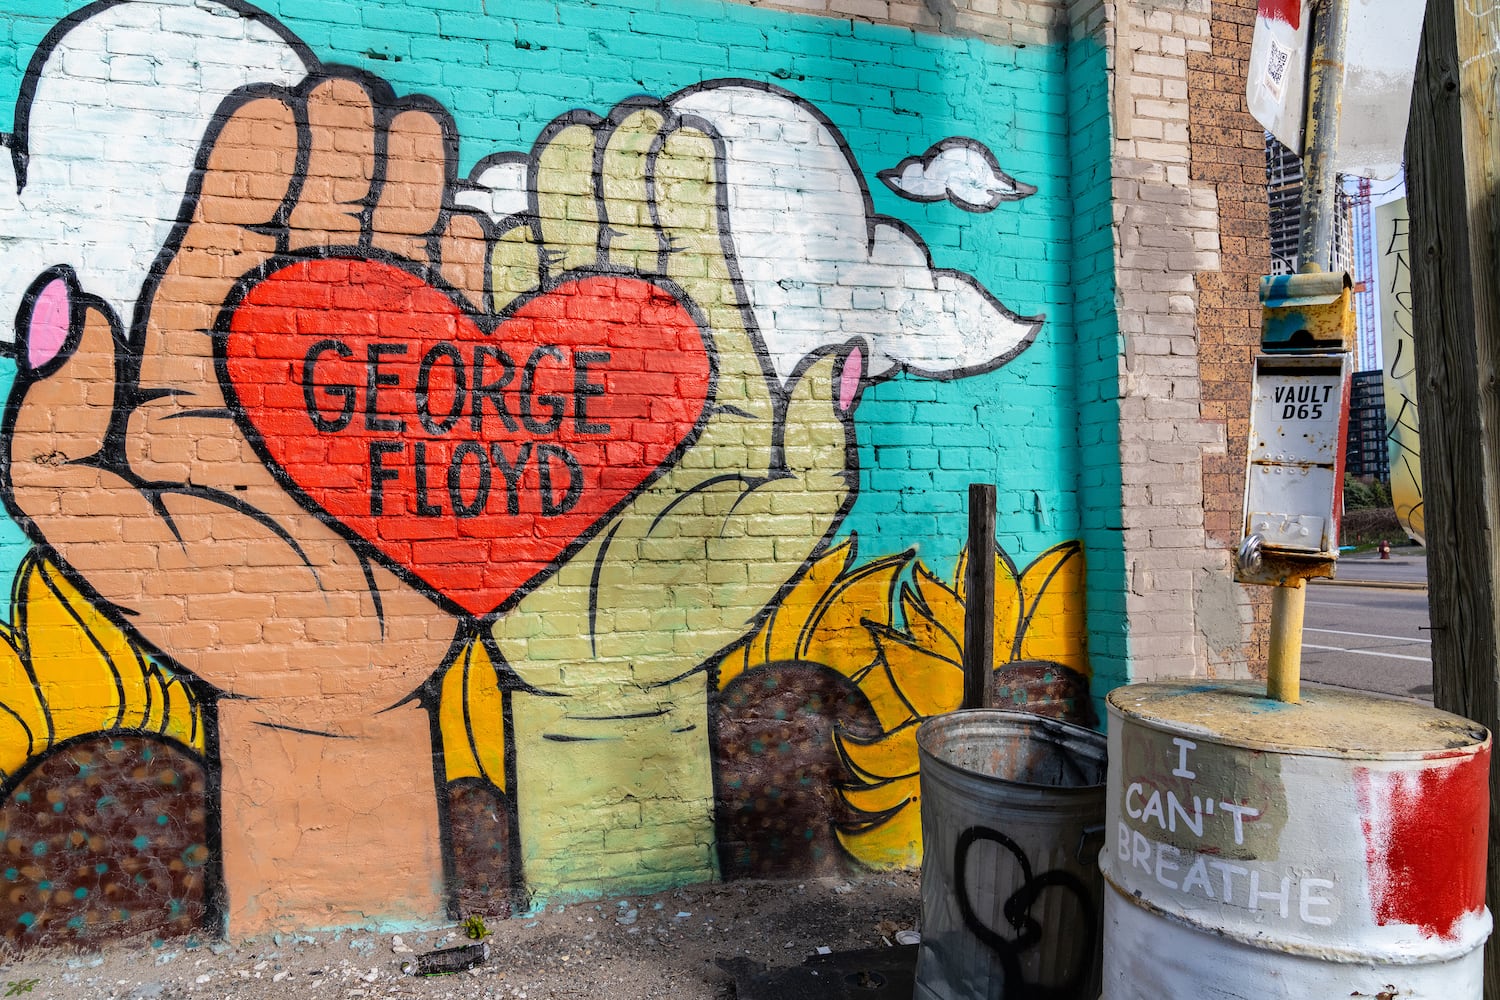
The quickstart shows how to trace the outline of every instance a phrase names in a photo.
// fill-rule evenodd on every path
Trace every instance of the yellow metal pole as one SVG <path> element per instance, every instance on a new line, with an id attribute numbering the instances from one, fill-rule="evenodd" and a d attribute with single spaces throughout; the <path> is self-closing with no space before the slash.
<path id="1" fill-rule="evenodd" d="M 1301 656 L 1306 590 L 1306 580 L 1298 578 L 1272 589 L 1271 630 L 1268 663 L 1267 691 L 1270 698 L 1287 703 L 1297 703 L 1300 699 L 1300 682 Z"/>

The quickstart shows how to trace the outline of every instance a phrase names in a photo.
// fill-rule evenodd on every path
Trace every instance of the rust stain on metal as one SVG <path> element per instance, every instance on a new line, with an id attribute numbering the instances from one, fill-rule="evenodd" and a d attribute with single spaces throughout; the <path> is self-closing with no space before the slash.
<path id="1" fill-rule="evenodd" d="M 1320 688 L 1305 690 L 1302 702 L 1289 704 L 1267 698 L 1262 688 L 1252 683 L 1215 685 L 1150 683 L 1119 687 L 1107 699 L 1134 721 L 1155 728 L 1193 734 L 1224 744 L 1283 753 L 1355 758 L 1422 759 L 1444 751 L 1471 748 L 1488 740 L 1488 731 L 1472 721 L 1412 702 L 1375 698 Z"/>
<path id="2" fill-rule="evenodd" d="M 1262 277 L 1260 294 L 1263 310 L 1262 343 L 1267 351 L 1312 349 L 1334 346 L 1341 350 L 1352 350 L 1356 333 L 1356 319 L 1352 304 L 1352 279 L 1348 272 L 1313 272 Z"/>
<path id="3" fill-rule="evenodd" d="M 1280 554 L 1270 550 L 1262 550 L 1260 567 L 1252 571 L 1241 570 L 1237 577 L 1239 583 L 1260 584 L 1276 586 L 1285 586 L 1299 579 L 1306 580 L 1321 578 L 1334 578 L 1336 574 L 1336 563 L 1327 560 L 1303 558 Z"/>

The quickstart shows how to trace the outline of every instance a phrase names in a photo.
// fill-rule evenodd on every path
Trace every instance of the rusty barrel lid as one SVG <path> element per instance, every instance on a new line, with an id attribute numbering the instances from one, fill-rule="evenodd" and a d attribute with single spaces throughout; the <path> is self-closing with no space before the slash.
<path id="1" fill-rule="evenodd" d="M 1489 744 L 1489 730 L 1471 720 L 1418 703 L 1323 687 L 1303 686 L 1300 703 L 1288 704 L 1268 698 L 1262 683 L 1183 683 L 1137 683 L 1116 688 L 1106 696 L 1110 711 L 1141 725 L 1167 732 L 1198 737 L 1221 744 L 1277 753 L 1355 759 L 1421 759 L 1478 752 Z"/>

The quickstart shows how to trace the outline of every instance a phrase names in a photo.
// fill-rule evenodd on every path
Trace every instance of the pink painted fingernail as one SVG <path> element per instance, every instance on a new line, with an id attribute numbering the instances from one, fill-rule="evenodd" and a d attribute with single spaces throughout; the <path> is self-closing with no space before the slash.
<path id="1" fill-rule="evenodd" d="M 856 399 L 863 377 L 864 365 L 862 347 L 854 346 L 843 360 L 839 375 L 838 408 L 841 416 L 848 414 Z"/>
<path id="2" fill-rule="evenodd" d="M 61 277 L 50 282 L 39 292 L 34 301 L 27 333 L 27 362 L 33 371 L 39 370 L 56 358 L 66 345 L 70 333 L 71 305 L 67 284 Z"/>

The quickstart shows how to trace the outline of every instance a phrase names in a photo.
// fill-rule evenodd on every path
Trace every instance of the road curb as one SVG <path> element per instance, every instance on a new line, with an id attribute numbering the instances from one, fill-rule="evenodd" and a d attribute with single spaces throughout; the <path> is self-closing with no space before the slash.
<path id="1" fill-rule="evenodd" d="M 1343 580 L 1321 578 L 1311 581 L 1319 585 L 1368 588 L 1427 592 L 1428 585 L 1423 583 L 1386 582 L 1355 580 Z"/>

